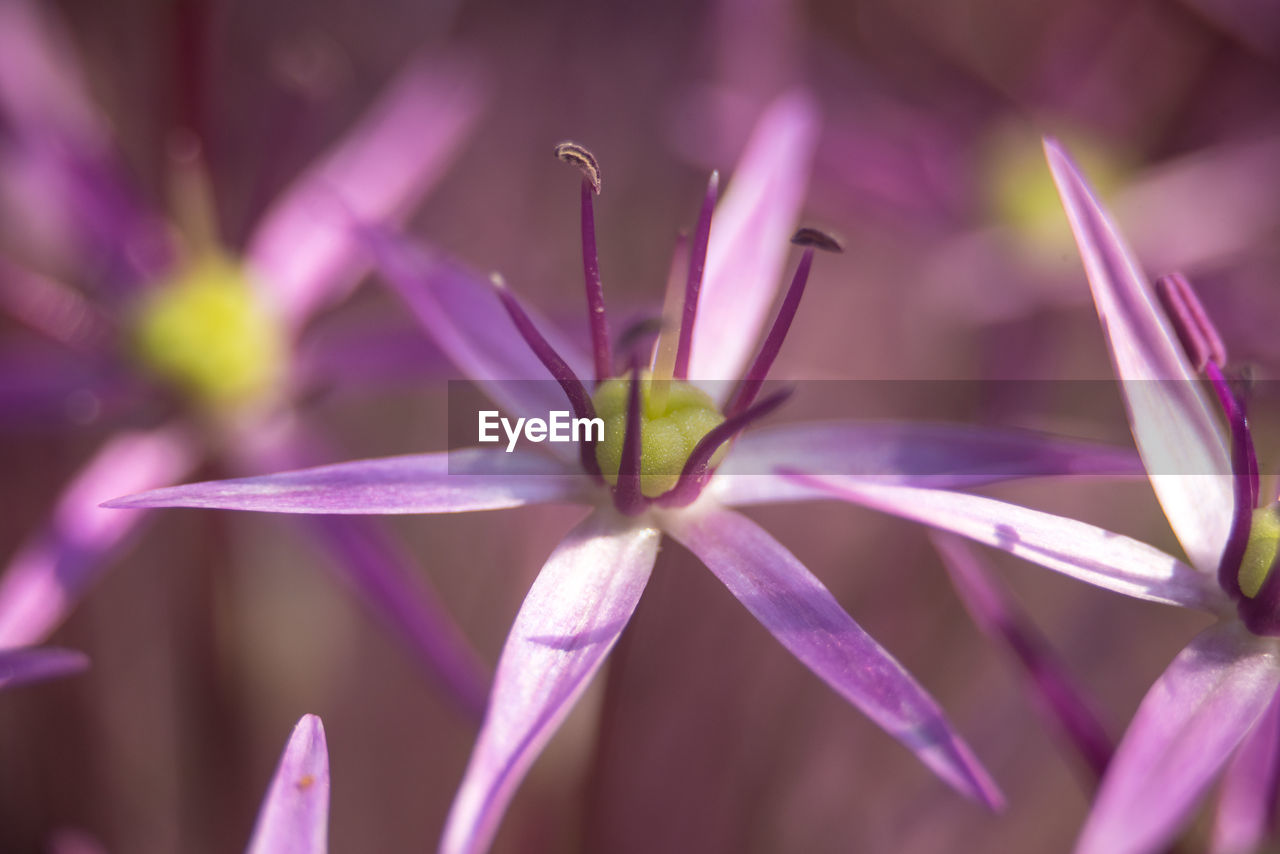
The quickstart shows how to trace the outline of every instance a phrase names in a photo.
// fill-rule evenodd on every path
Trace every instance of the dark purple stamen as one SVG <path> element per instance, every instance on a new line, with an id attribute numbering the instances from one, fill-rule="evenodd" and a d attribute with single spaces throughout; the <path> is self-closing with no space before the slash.
<path id="1" fill-rule="evenodd" d="M 1239 599 L 1242 595 L 1239 585 L 1239 571 L 1248 543 L 1252 521 L 1252 514 L 1257 502 L 1258 490 L 1256 457 L 1244 408 L 1232 392 L 1218 365 L 1211 361 L 1206 364 L 1205 371 L 1228 422 L 1231 434 L 1231 465 L 1234 489 L 1233 516 L 1228 539 L 1220 562 L 1218 574 L 1220 586 L 1233 598 Z"/>
<path id="2" fill-rule="evenodd" d="M 775 320 L 756 358 L 742 379 L 734 396 L 725 413 L 730 416 L 744 410 L 752 404 L 776 358 L 793 321 L 805 289 L 812 264 L 815 249 L 838 252 L 844 251 L 839 242 L 829 235 L 812 228 L 802 228 L 792 237 L 792 242 L 806 247 Z"/>
<path id="3" fill-rule="evenodd" d="M 683 468 L 677 485 L 656 500 L 661 506 L 684 506 L 695 500 L 701 492 L 713 472 L 710 466 L 710 460 L 720 448 L 748 426 L 771 413 L 784 403 L 793 394 L 793 389 L 785 388 L 770 395 L 743 411 L 731 416 L 707 433 L 695 446 Z"/>
<path id="4" fill-rule="evenodd" d="M 1155 285 L 1156 293 L 1189 359 L 1198 372 L 1203 372 L 1207 364 L 1212 363 L 1220 367 L 1225 366 L 1227 359 L 1225 345 L 1189 281 L 1179 273 L 1173 273 L 1159 278 Z"/>
<path id="5" fill-rule="evenodd" d="M 1237 602 L 1238 613 L 1248 629 L 1253 633 L 1262 636 L 1280 636 L 1280 570 L 1280 554 L 1278 554 L 1267 573 L 1265 579 L 1256 596 L 1251 599 L 1242 597 Z"/>
<path id="6" fill-rule="evenodd" d="M 614 491 L 615 506 L 624 515 L 637 515 L 645 508 L 646 502 L 642 492 L 641 474 L 642 438 L 640 367 L 639 361 L 633 360 L 630 367 L 631 378 L 628 393 L 628 406 L 617 481 Z"/>
<path id="7" fill-rule="evenodd" d="M 593 196 L 600 192 L 602 184 L 601 174 L 597 160 L 586 147 L 566 140 L 555 147 L 555 153 L 558 158 L 577 167 L 583 174 L 581 194 L 581 223 L 584 276 L 597 384 L 612 376 L 612 353 L 600 271 L 595 232 Z"/>
<path id="8" fill-rule="evenodd" d="M 677 379 L 687 379 L 691 356 L 692 336 L 696 318 L 698 301 L 705 270 L 711 221 L 718 194 L 719 175 L 714 170 L 710 177 L 695 230 L 689 258 L 689 268 L 679 334 L 679 339 L 673 375 Z"/>
<path id="9" fill-rule="evenodd" d="M 492 280 L 497 294 L 513 323 L 532 351 L 563 389 L 577 418 L 595 418 L 595 413 L 592 401 L 584 386 L 568 364 L 543 337 L 501 277 L 495 275 Z M 580 455 L 583 468 L 590 474 L 599 478 L 600 471 L 595 452 L 595 442 L 587 440 L 580 444 Z"/>

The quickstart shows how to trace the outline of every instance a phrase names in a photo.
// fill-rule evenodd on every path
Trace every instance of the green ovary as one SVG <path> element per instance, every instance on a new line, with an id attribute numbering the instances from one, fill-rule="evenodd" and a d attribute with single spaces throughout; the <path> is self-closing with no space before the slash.
<path id="1" fill-rule="evenodd" d="M 658 497 L 675 486 L 686 462 L 700 439 L 725 420 L 709 396 L 689 383 L 677 380 L 661 381 L 658 389 L 646 371 L 641 378 L 641 493 L 648 498 Z M 616 486 L 624 441 L 630 378 L 613 378 L 602 383 L 593 396 L 594 411 L 604 422 L 604 441 L 596 444 L 596 456 L 603 476 L 609 484 Z M 717 464 L 725 453 L 723 447 L 711 458 L 711 465 Z"/>
<path id="2" fill-rule="evenodd" d="M 1280 549 L 1280 505 L 1273 504 L 1267 507 L 1254 510 L 1247 544 L 1238 575 L 1238 580 L 1241 592 L 1250 599 L 1257 595 L 1266 579 Z"/>
<path id="3" fill-rule="evenodd" d="M 285 361 L 286 342 L 283 329 L 255 290 L 243 269 L 224 257 L 210 257 L 197 260 L 146 298 L 135 318 L 135 348 L 140 359 L 151 371 L 172 383 L 201 404 L 216 409 L 239 406 L 260 398 L 278 383 Z"/>

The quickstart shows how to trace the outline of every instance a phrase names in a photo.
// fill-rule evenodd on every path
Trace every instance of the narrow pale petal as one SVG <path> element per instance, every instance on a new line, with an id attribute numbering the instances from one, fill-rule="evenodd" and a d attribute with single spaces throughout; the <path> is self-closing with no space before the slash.
<path id="1" fill-rule="evenodd" d="M 154 431 L 122 434 L 109 441 L 63 491 L 48 525 L 20 548 L 0 578 L 0 647 L 23 646 L 39 642 L 57 627 L 111 557 L 111 553 L 136 529 L 145 514 L 107 510 L 98 505 L 109 498 L 170 482 L 189 472 L 199 457 L 192 439 L 178 428 L 162 428 Z"/>
<path id="2" fill-rule="evenodd" d="M 981 496 L 950 491 L 884 484 L 856 478 L 797 475 L 798 480 L 809 487 L 825 490 L 830 497 L 862 505 L 960 535 L 1097 586 L 1140 599 L 1216 612 L 1233 610 L 1214 580 L 1162 551 L 1139 541 L 1082 522 Z"/>
<path id="3" fill-rule="evenodd" d="M 420 60 L 401 73 L 389 90 L 333 151 L 304 174 L 267 214 L 250 241 L 247 258 L 287 319 L 297 326 L 317 309 L 344 297 L 368 268 L 367 256 L 350 227 L 351 216 L 363 222 L 399 221 L 430 190 L 448 165 L 478 117 L 483 99 L 481 86 L 473 70 L 454 63 L 433 65 Z"/>
<path id="4" fill-rule="evenodd" d="M 269 475 L 194 483 L 114 498 L 103 506 L 114 508 L 196 507 L 286 513 L 367 514 L 453 513 L 506 508 L 537 503 L 582 501 L 591 481 L 549 457 L 535 453 L 476 450 L 464 450 L 346 462 Z"/>
<path id="5" fill-rule="evenodd" d="M 1228 537 L 1232 513 L 1232 484 L 1224 434 L 1186 356 L 1155 299 L 1149 283 L 1129 248 L 1070 158 L 1055 142 L 1046 141 L 1044 149 L 1077 242 L 1125 398 L 1133 434 L 1162 507 L 1193 565 L 1205 572 L 1215 572 Z"/>
<path id="6" fill-rule="evenodd" d="M 25 647 L 0 650 L 0 690 L 28 683 L 69 675 L 88 669 L 89 659 L 80 652 L 49 647 Z"/>
<path id="7" fill-rule="evenodd" d="M 819 126 L 817 106 L 805 92 L 794 91 L 778 98 L 759 120 L 713 218 L 705 272 L 698 305 L 689 375 L 695 381 L 736 380 L 752 357 L 783 278 L 783 268 L 791 247 L 789 241 L 804 203 Z M 724 398 L 732 389 L 728 382 L 711 382 L 706 391 Z"/>
<path id="8" fill-rule="evenodd" d="M 1195 806 L 1243 738 L 1250 732 L 1271 702 L 1280 681 L 1280 657 L 1274 640 L 1251 636 L 1237 621 L 1226 621 L 1203 632 L 1180 653 L 1147 693 L 1114 757 L 1076 847 L 1077 854 L 1138 854 L 1162 851 L 1191 816 Z"/>
<path id="9" fill-rule="evenodd" d="M 445 258 L 414 246 L 402 237 L 381 229 L 367 228 L 361 232 L 382 274 L 408 305 L 434 341 L 465 377 L 477 383 L 511 415 L 544 417 L 551 411 L 566 409 L 568 402 L 563 392 L 517 330 L 489 281 Z M 591 363 L 578 348 L 528 308 L 527 314 L 549 344 L 579 377 L 591 376 Z"/>
<path id="10" fill-rule="evenodd" d="M 836 691 L 902 743 L 941 778 L 962 793 L 997 810 L 1004 804 L 1000 791 L 946 719 L 939 707 L 910 674 L 848 615 L 818 579 L 768 533 L 747 518 L 727 509 L 714 508 L 670 514 L 663 524 L 668 533 L 698 556 L 769 632 Z"/>
<path id="11" fill-rule="evenodd" d="M 260 809 L 253 835 L 245 854 L 324 854 L 327 850 L 330 774 L 325 733 L 320 717 L 306 714 L 296 725 L 284 752 Z"/>
<path id="12" fill-rule="evenodd" d="M 1280 695 L 1272 699 L 1270 707 L 1242 743 L 1226 770 L 1216 813 L 1211 850 L 1212 854 L 1251 854 L 1264 850 L 1264 845 L 1274 831 L 1277 791 L 1280 786 Z"/>
<path id="13" fill-rule="evenodd" d="M 603 508 L 578 525 L 555 550 L 536 579 L 519 612 L 500 659 L 486 719 L 451 810 L 440 847 L 441 854 L 475 854 L 487 850 L 516 786 L 586 687 L 630 619 L 654 564 L 661 534 L 655 529 L 639 526 Z"/>
<path id="14" fill-rule="evenodd" d="M 1132 449 L 1068 440 L 1027 431 L 980 428 L 962 425 L 885 421 L 834 421 L 818 423 L 790 424 L 753 430 L 739 438 L 718 471 L 711 487 L 720 503 L 737 505 L 824 498 L 826 494 L 776 472 L 782 469 L 814 475 L 874 476 L 882 481 L 940 488 L 971 486 L 1022 477 L 1069 475 L 1142 475 L 1141 462 Z"/>

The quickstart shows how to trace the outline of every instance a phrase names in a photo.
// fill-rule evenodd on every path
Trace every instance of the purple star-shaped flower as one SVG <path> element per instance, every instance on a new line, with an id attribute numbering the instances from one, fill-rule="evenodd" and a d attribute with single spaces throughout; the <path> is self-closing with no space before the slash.
<path id="1" fill-rule="evenodd" d="M 921 686 L 847 614 L 822 583 L 783 546 L 732 506 L 811 499 L 825 491 L 796 484 L 774 469 L 871 472 L 881 479 L 912 482 L 902 467 L 913 447 L 938 462 L 929 482 L 977 483 L 1030 471 L 1117 470 L 1126 460 L 1109 451 L 1021 434 L 929 425 L 840 422 L 776 427 L 734 440 L 740 431 L 781 404 L 786 394 L 758 395 L 791 322 L 817 249 L 833 246 L 829 237 L 803 228 L 795 240 L 806 247 L 779 310 L 754 359 L 751 350 L 773 302 L 787 234 L 802 200 L 818 118 L 808 97 L 796 92 L 779 99 L 761 119 L 724 199 L 717 206 L 718 178 L 714 174 L 689 243 L 680 242 L 657 346 L 613 346 L 596 259 L 593 200 L 600 187 L 599 166 L 588 150 L 571 143 L 557 147 L 558 156 L 582 168 L 583 245 L 592 352 L 584 355 L 523 306 L 504 283 L 488 281 L 376 228 L 364 229 L 381 267 L 453 362 L 511 414 L 543 416 L 569 402 L 577 415 L 599 414 L 611 425 L 603 439 L 564 454 L 482 448 L 348 463 L 267 476 L 166 488 L 109 503 L 119 507 L 193 506 L 295 513 L 448 513 L 559 501 L 587 506 L 588 514 L 553 551 L 523 602 L 499 661 L 487 715 L 442 836 L 442 853 L 485 851 L 521 778 L 582 693 L 627 624 L 649 577 L 663 533 L 689 548 L 776 638 L 830 686 L 884 728 L 959 792 L 996 808 L 1002 800 L 991 780 Z M 594 375 L 594 390 L 579 378 Z"/>
<path id="2" fill-rule="evenodd" d="M 1224 766 L 1228 768 L 1215 829 L 1215 852 L 1255 851 L 1270 830 L 1280 768 L 1277 734 L 1280 730 L 1280 574 L 1275 571 L 1280 520 L 1275 503 L 1260 508 L 1257 464 L 1244 408 L 1222 372 L 1226 349 L 1188 282 L 1178 275 L 1163 277 L 1153 289 L 1115 226 L 1070 158 L 1055 142 L 1046 141 L 1048 161 L 1077 240 L 1125 399 L 1132 431 L 1155 493 L 1187 556 L 1187 562 L 1144 543 L 1084 523 L 984 497 L 927 489 L 862 483 L 850 478 L 795 475 L 798 484 L 968 537 L 1096 585 L 1142 599 L 1202 610 L 1221 618 L 1183 650 L 1148 692 L 1109 766 L 1076 849 L 1079 854 L 1154 852 L 1165 849 Z M 1206 378 L 1225 417 L 1225 432 L 1201 384 Z"/>

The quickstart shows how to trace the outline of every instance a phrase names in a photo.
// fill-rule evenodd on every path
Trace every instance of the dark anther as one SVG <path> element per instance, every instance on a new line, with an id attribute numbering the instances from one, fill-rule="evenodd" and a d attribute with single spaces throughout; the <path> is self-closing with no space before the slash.
<path id="1" fill-rule="evenodd" d="M 557 158 L 578 168 L 590 184 L 596 195 L 600 193 L 602 185 L 601 172 L 596 158 L 584 145 L 571 141 L 565 141 L 556 145 L 554 150 Z"/>
<path id="2" fill-rule="evenodd" d="M 812 247 L 824 251 L 839 253 L 843 253 L 843 246 L 840 240 L 828 233 L 815 228 L 807 227 L 802 227 L 791 237 L 791 243 L 799 246 Z"/>

